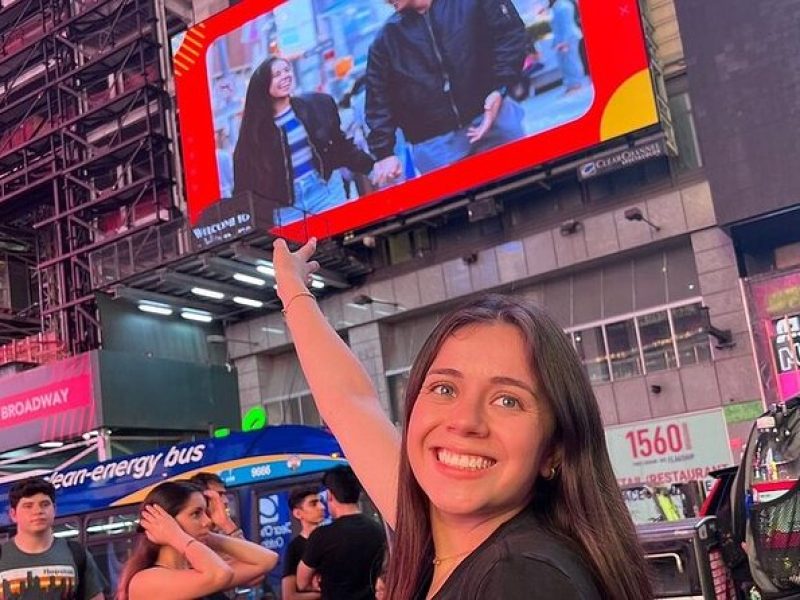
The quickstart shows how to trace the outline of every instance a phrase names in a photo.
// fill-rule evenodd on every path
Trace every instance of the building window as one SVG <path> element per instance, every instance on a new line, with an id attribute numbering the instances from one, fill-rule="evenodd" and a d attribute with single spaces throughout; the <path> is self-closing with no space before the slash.
<path id="1" fill-rule="evenodd" d="M 268 423 L 272 425 L 279 425 L 292 424 L 314 426 L 322 426 L 322 421 L 311 395 L 307 393 L 278 400 L 269 401 L 265 403 L 268 417 Z"/>
<path id="2" fill-rule="evenodd" d="M 669 104 L 672 122 L 675 133 L 675 139 L 678 149 L 677 166 L 679 172 L 693 170 L 702 166 L 702 159 L 693 116 L 693 111 L 689 93 L 685 92 L 669 97 Z"/>
<path id="3" fill-rule="evenodd" d="M 635 376 L 642 373 L 635 323 L 634 319 L 629 319 L 606 325 L 606 332 L 612 375 L 614 379 L 621 379 Z"/>
<path id="4" fill-rule="evenodd" d="M 711 352 L 707 334 L 704 330 L 703 319 L 699 303 L 671 309 L 671 314 L 679 359 L 682 366 L 711 361 Z"/>
<path id="5" fill-rule="evenodd" d="M 315 426 L 322 426 L 322 421 L 312 396 L 309 394 L 303 396 L 299 399 L 302 423 L 306 425 Z"/>
<path id="6" fill-rule="evenodd" d="M 677 362 L 674 343 L 667 310 L 641 316 L 637 318 L 640 334 L 644 362 L 646 373 L 675 368 L 677 367 Z"/>
<path id="7" fill-rule="evenodd" d="M 700 301 L 685 305 L 669 306 L 656 310 L 634 314 L 625 319 L 599 323 L 570 330 L 575 349 L 591 381 L 595 383 L 618 380 L 699 363 L 710 362 L 712 357 L 708 336 L 704 329 Z"/>
<path id="8" fill-rule="evenodd" d="M 573 332 L 573 338 L 576 350 L 592 382 L 604 382 L 610 380 L 610 374 L 604 334 L 602 327 L 594 327 L 583 330 L 578 330 Z"/>
<path id="9" fill-rule="evenodd" d="M 401 424 L 405 409 L 405 396 L 410 373 L 410 368 L 405 370 L 388 373 L 386 377 L 389 395 L 390 411 L 390 419 L 397 425 Z"/>

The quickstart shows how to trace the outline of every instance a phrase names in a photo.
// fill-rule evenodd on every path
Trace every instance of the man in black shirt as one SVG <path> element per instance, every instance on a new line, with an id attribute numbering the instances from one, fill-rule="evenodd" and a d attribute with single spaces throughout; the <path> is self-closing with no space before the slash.
<path id="1" fill-rule="evenodd" d="M 301 531 L 291 542 L 286 551 L 283 574 L 281 584 L 283 600 L 317 600 L 321 597 L 319 591 L 302 591 L 298 588 L 296 579 L 298 566 L 303 556 L 310 535 L 321 523 L 324 518 L 324 507 L 320 499 L 317 489 L 310 487 L 303 487 L 294 490 L 290 493 L 289 502 L 293 517 L 298 520 L 301 526 Z"/>
<path id="2" fill-rule="evenodd" d="M 317 573 L 321 578 L 321 600 L 374 600 L 373 586 L 381 570 L 385 544 L 383 529 L 375 520 L 362 514 L 358 505 L 361 487 L 350 467 L 340 467 L 326 473 L 323 482 L 329 491 L 329 508 L 334 520 L 332 524 L 318 528 L 311 534 L 304 554 L 297 571 L 297 584 L 300 589 L 309 589 L 313 578 Z"/>

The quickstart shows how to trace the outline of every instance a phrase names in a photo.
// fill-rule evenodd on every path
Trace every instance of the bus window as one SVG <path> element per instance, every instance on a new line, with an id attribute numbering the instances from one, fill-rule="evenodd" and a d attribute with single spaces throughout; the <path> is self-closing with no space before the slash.
<path id="1" fill-rule="evenodd" d="M 101 515 L 89 516 L 86 520 L 86 538 L 87 546 L 104 576 L 109 583 L 111 589 L 116 589 L 122 567 L 132 552 L 138 520 L 138 511 L 127 508 L 124 512 L 108 513 Z"/>
<path id="2" fill-rule="evenodd" d="M 138 511 L 126 511 L 125 513 L 113 514 L 88 518 L 86 524 L 87 541 L 91 541 L 92 537 L 117 535 L 124 534 L 133 535 L 136 531 L 138 524 Z"/>
<path id="3" fill-rule="evenodd" d="M 53 531 L 54 537 L 69 539 L 77 539 L 80 535 L 80 525 L 77 519 L 71 518 L 73 519 L 58 519 L 54 522 Z"/>

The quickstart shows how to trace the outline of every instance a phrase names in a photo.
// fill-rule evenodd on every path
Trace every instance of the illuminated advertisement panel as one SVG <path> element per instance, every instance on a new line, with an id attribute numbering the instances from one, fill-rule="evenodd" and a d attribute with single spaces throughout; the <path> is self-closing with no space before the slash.
<path id="1" fill-rule="evenodd" d="M 189 216 L 192 224 L 214 221 L 207 217 L 245 197 L 270 216 L 268 225 L 274 233 L 298 240 L 336 235 L 427 205 L 659 122 L 637 1 L 593 2 L 586 0 L 402 0 L 390 3 L 378 0 L 246 0 L 191 28 L 181 40 L 174 57 Z M 240 214 L 213 229 L 240 228 L 250 217 Z"/>
<path id="2" fill-rule="evenodd" d="M 766 398 L 766 404 L 784 402 L 800 393 L 800 272 L 796 270 L 776 275 L 771 274 L 748 279 L 745 287 L 753 330 L 753 336 L 761 381 Z"/>

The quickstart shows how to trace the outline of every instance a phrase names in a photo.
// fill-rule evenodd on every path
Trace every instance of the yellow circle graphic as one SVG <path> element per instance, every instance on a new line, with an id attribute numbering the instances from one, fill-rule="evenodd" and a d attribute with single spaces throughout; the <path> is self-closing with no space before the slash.
<path id="1" fill-rule="evenodd" d="M 654 124 L 658 122 L 658 114 L 651 77 L 648 69 L 643 69 L 624 82 L 614 93 L 605 107 L 601 121 L 600 136 L 601 141 L 608 140 Z"/>

